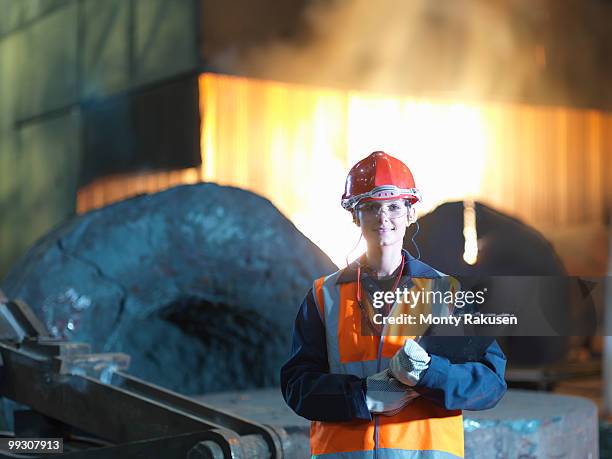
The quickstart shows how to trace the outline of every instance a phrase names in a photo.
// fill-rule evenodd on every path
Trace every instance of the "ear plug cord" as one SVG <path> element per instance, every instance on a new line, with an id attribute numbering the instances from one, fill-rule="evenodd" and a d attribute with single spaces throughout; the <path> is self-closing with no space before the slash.
<path id="1" fill-rule="evenodd" d="M 361 240 L 363 235 L 361 233 L 357 242 L 353 248 L 348 252 L 345 258 L 346 266 L 348 269 L 349 263 L 348 258 L 351 253 L 357 248 Z"/>
<path id="2" fill-rule="evenodd" d="M 417 261 L 418 259 L 419 261 L 421 256 L 419 248 L 415 240 L 415 238 L 419 232 L 420 228 L 418 221 L 418 220 L 416 222 L 415 220 L 416 230 L 414 233 L 411 238 L 411 241 L 416 251 L 417 256 L 416 257 Z"/>

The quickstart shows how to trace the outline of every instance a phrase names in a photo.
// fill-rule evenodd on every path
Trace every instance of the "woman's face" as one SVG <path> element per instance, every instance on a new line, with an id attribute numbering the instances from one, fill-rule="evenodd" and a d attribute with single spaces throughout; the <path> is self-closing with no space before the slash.
<path id="1" fill-rule="evenodd" d="M 397 245 L 402 245 L 406 229 L 409 225 L 408 218 L 408 214 L 413 215 L 413 210 L 406 205 L 408 202 L 402 199 L 391 201 L 373 201 L 364 203 L 357 206 L 356 211 L 356 215 L 364 237 L 368 245 L 386 246 Z"/>

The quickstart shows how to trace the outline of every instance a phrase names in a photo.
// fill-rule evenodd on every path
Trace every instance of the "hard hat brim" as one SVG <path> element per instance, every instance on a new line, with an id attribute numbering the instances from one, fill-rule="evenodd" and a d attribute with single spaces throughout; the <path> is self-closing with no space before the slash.
<path id="1" fill-rule="evenodd" d="M 402 189 L 392 185 L 386 185 L 377 187 L 366 193 L 364 193 L 348 198 L 343 198 L 340 203 L 345 210 L 353 210 L 358 203 L 364 201 L 381 201 L 401 199 L 406 199 L 410 201 L 411 205 L 421 201 L 421 195 L 418 188 Z"/>

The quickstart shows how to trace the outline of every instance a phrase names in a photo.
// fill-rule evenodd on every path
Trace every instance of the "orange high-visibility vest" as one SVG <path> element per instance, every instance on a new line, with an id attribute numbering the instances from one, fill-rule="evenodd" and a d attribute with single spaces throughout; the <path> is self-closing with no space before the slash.
<path id="1" fill-rule="evenodd" d="M 311 422 L 310 439 L 311 454 L 313 458 L 330 459 L 359 459 L 363 458 L 382 459 L 441 459 L 464 458 L 463 420 L 461 410 L 447 410 L 422 397 L 418 397 L 394 416 L 374 415 L 372 421 L 356 420 L 345 422 L 327 422 L 315 421 Z M 342 270 L 315 281 L 313 289 L 315 299 L 325 326 L 328 359 L 331 373 L 350 374 L 363 378 L 388 368 L 389 360 L 404 343 L 406 336 L 368 336 L 362 332 L 362 318 L 356 298 L 356 282 L 335 283 Z M 454 279 L 446 275 L 441 278 L 412 278 L 413 288 L 429 290 L 448 290 Z"/>

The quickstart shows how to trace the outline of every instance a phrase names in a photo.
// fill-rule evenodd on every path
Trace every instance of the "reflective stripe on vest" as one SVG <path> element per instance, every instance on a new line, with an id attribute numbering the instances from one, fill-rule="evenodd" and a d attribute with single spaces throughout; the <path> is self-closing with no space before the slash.
<path id="1" fill-rule="evenodd" d="M 463 424 L 460 410 L 449 411 L 420 396 L 394 416 L 378 416 L 378 445 L 376 459 L 398 458 L 415 459 L 443 459 L 463 457 Z M 331 373 L 350 374 L 363 378 L 378 372 L 378 337 L 361 334 L 361 316 L 356 297 L 356 282 L 335 284 L 341 270 L 326 277 L 315 280 L 313 288 L 315 300 L 325 326 L 328 358 Z M 330 458 L 348 458 L 352 459 L 373 458 L 375 446 L 375 421 L 356 420 L 347 422 L 335 423 L 315 421 L 311 423 L 311 453 L 313 457 Z M 389 360 L 403 344 L 406 336 L 384 336 L 380 370 L 388 367 Z M 448 281 L 440 279 L 413 279 L 413 283 L 422 288 L 447 288 Z"/>

